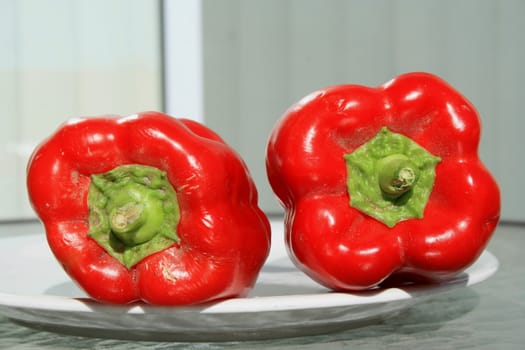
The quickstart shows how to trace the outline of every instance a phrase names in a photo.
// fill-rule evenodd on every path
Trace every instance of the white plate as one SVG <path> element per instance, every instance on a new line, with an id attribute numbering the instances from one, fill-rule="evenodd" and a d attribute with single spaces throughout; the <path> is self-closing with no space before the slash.
<path id="1" fill-rule="evenodd" d="M 89 300 L 84 293 L 73 284 L 50 253 L 44 234 L 27 234 L 20 236 L 0 237 L 0 313 L 14 321 L 34 328 L 63 333 L 86 336 L 149 340 L 214 341 L 277 338 L 327 333 L 364 324 L 378 318 L 387 316 L 434 294 L 456 288 L 474 285 L 490 277 L 498 269 L 498 260 L 486 250 L 475 264 L 455 279 L 436 285 L 414 285 L 398 288 L 387 288 L 361 293 L 336 293 L 319 286 L 295 268 L 286 256 L 284 248 L 274 239 L 272 251 L 253 291 L 248 298 L 232 299 L 197 307 L 171 308 L 139 304 L 119 306 L 103 305 Z"/>

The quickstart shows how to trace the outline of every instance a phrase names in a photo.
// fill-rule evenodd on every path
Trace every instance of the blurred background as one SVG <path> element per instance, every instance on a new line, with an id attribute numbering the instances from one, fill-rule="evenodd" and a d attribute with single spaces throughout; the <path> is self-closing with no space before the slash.
<path id="1" fill-rule="evenodd" d="M 349 83 L 377 86 L 404 72 L 426 71 L 439 75 L 463 93 L 478 108 L 483 124 L 480 156 L 500 184 L 502 192 L 502 219 L 509 222 L 525 222 L 525 213 L 521 201 L 525 196 L 524 121 L 522 104 L 525 100 L 525 0 L 381 0 L 367 1 L 345 0 L 0 0 L 0 221 L 34 220 L 25 189 L 25 167 L 33 148 L 68 118 L 109 114 L 126 115 L 148 110 L 157 110 L 202 121 L 215 130 L 240 153 L 247 163 L 258 185 L 261 206 L 268 214 L 280 214 L 281 210 L 267 182 L 264 163 L 265 144 L 271 128 L 289 106 L 310 92 L 329 85 Z"/>

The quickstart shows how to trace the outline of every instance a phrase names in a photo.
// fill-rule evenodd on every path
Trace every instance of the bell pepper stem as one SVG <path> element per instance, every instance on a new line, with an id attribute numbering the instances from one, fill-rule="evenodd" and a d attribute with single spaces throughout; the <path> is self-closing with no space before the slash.
<path id="1" fill-rule="evenodd" d="M 145 219 L 144 207 L 141 203 L 130 202 L 132 203 L 127 203 L 120 207 L 114 209 L 110 214 L 110 225 L 113 232 L 126 233 L 130 232 L 138 228 L 144 223 Z"/>
<path id="2" fill-rule="evenodd" d="M 378 179 L 379 185 L 382 191 L 387 195 L 396 198 L 412 189 L 416 182 L 418 177 L 418 172 L 416 167 L 412 163 L 409 158 L 402 154 L 393 154 L 379 160 L 377 165 Z"/>
<path id="3" fill-rule="evenodd" d="M 143 243 L 152 239 L 159 231 L 164 218 L 163 209 L 161 202 L 160 193 L 150 189 L 144 185 L 135 183 L 130 181 L 114 190 L 108 201 L 109 217 L 109 224 L 112 231 L 124 244 L 131 246 Z"/>

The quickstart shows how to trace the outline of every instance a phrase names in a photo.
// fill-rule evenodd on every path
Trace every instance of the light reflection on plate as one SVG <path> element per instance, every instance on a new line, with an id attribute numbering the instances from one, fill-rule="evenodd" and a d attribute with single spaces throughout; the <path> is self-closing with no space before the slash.
<path id="1" fill-rule="evenodd" d="M 499 261 L 489 252 L 485 251 L 475 264 L 455 279 L 436 285 L 412 285 L 400 288 L 388 288 L 353 294 L 331 292 L 312 281 L 292 265 L 278 239 L 274 241 L 272 251 L 254 289 L 248 298 L 232 299 L 197 307 L 170 308 L 139 304 L 119 306 L 102 305 L 90 300 L 69 279 L 49 251 L 44 234 L 27 234 L 22 236 L 0 237 L 0 306 L 0 313 L 14 321 L 34 328 L 75 335 L 127 339 L 193 341 L 215 341 L 277 338 L 327 333 L 364 324 L 399 311 L 432 295 L 459 287 L 471 286 L 486 279 L 496 272 Z"/>

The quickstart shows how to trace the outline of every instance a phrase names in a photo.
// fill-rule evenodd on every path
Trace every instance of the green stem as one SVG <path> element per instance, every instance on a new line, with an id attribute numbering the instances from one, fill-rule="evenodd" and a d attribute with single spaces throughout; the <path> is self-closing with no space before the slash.
<path id="1" fill-rule="evenodd" d="M 133 203 L 127 203 L 120 207 L 114 209 L 110 214 L 110 224 L 112 231 L 116 233 L 125 234 L 133 231 L 139 228 L 146 221 L 143 204 L 131 202 Z"/>
<path id="2" fill-rule="evenodd" d="M 379 160 L 377 164 L 377 169 L 379 185 L 382 191 L 395 198 L 398 197 L 412 189 L 416 182 L 417 181 L 418 173 L 416 166 L 412 164 L 408 157 L 402 154 L 393 154 Z"/>
<path id="3" fill-rule="evenodd" d="M 126 245 L 131 246 L 143 243 L 152 239 L 159 231 L 164 219 L 164 211 L 162 205 L 162 198 L 156 194 L 156 192 L 143 185 L 133 182 L 129 182 L 114 191 L 108 201 L 107 208 L 109 215 L 109 222 L 112 232 Z"/>

